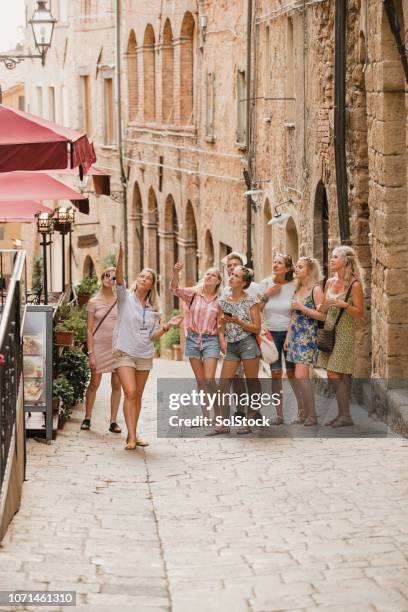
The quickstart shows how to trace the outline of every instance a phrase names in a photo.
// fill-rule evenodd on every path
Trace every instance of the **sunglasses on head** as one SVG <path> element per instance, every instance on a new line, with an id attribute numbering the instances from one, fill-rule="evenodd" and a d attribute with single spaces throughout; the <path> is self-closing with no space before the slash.
<path id="1" fill-rule="evenodd" d="M 113 274 L 108 272 L 103 274 L 104 277 L 113 280 L 111 281 L 115 281 L 116 280 L 116 276 Z"/>

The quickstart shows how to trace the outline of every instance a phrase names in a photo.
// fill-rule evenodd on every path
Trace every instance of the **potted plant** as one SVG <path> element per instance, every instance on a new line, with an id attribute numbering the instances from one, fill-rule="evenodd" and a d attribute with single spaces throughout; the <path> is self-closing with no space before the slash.
<path id="1" fill-rule="evenodd" d="M 81 351 L 76 349 L 72 349 L 65 352 L 58 361 L 58 373 L 64 375 L 74 390 L 74 404 L 83 401 L 90 375 L 90 371 L 88 357 Z"/>
<path id="2" fill-rule="evenodd" d="M 56 344 L 59 346 L 73 346 L 75 337 L 74 331 L 70 329 L 66 326 L 66 321 L 61 321 L 55 326 Z"/>
<path id="3" fill-rule="evenodd" d="M 88 302 L 90 298 L 96 293 L 99 287 L 99 282 L 95 274 L 91 276 L 86 276 L 76 288 L 76 292 L 78 297 L 78 303 L 81 307 Z"/>
<path id="4" fill-rule="evenodd" d="M 59 375 L 53 382 L 53 409 L 54 407 L 58 410 L 59 416 L 59 426 L 61 428 L 70 415 L 74 404 L 74 390 L 72 386 L 64 375 Z"/>
<path id="5" fill-rule="evenodd" d="M 64 321 L 65 328 L 74 332 L 77 345 L 83 346 L 86 342 L 87 336 L 87 313 L 85 308 L 78 306 L 74 306 L 71 310 L 69 317 Z"/>
<path id="6" fill-rule="evenodd" d="M 167 358 L 171 359 L 175 359 L 175 351 L 181 350 L 180 341 L 180 331 L 178 327 L 173 327 L 163 336 L 162 345 L 162 355 Z"/>

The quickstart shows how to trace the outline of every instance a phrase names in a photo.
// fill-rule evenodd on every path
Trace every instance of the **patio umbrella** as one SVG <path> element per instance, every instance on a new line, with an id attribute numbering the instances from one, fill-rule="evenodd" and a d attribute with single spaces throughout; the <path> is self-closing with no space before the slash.
<path id="1" fill-rule="evenodd" d="M 54 210 L 40 203 L 42 202 L 31 200 L 33 201 L 0 201 L 0 223 L 16 222 L 21 223 L 31 223 L 35 222 L 35 214 L 38 212 L 44 212 L 53 213 Z"/>
<path id="2" fill-rule="evenodd" d="M 86 135 L 72 129 L 67 128 L 33 115 L 0 105 L 0 172 L 7 172 L 19 170 L 52 170 L 79 167 L 80 175 L 87 172 L 91 165 L 96 159 L 94 150 Z"/>
<path id="3" fill-rule="evenodd" d="M 15 202 L 31 200 L 70 200 L 82 213 L 89 214 L 89 202 L 87 196 L 78 192 L 46 173 L 20 171 L 18 172 L 0 173 L 0 207 L 2 201 L 8 202 L 15 201 Z"/>

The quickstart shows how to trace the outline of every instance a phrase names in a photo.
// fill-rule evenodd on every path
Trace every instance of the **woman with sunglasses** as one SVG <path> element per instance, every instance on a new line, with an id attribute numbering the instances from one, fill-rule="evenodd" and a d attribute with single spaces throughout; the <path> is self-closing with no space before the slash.
<path id="1" fill-rule="evenodd" d="M 120 402 L 121 390 L 119 379 L 112 366 L 112 339 L 117 317 L 117 299 L 114 287 L 115 279 L 115 268 L 108 268 L 101 274 L 101 287 L 97 295 L 90 299 L 87 305 L 87 341 L 89 361 L 91 372 L 91 378 L 86 393 L 86 414 L 81 426 L 81 430 L 89 430 L 91 426 L 91 419 L 97 391 L 100 385 L 103 373 L 111 373 L 111 415 L 109 431 L 113 433 L 122 433 L 117 423 L 117 416 Z"/>
<path id="2" fill-rule="evenodd" d="M 172 318 L 164 325 L 159 324 L 161 317 L 156 287 L 157 281 L 156 272 L 150 268 L 143 268 L 129 290 L 125 287 L 123 268 L 123 258 L 124 254 L 122 243 L 120 243 L 116 272 L 118 304 L 118 316 L 113 338 L 113 367 L 116 371 L 124 392 L 124 414 L 128 432 L 126 450 L 133 450 L 138 446 L 148 446 L 147 442 L 137 435 L 137 426 L 140 413 L 144 388 L 153 365 L 153 341 L 159 338 L 172 327 L 179 326 L 183 316 L 176 316 Z"/>

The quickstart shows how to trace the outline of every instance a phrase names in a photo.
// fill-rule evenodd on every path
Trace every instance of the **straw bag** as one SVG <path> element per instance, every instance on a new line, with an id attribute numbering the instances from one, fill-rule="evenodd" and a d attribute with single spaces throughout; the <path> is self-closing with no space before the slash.
<path id="1" fill-rule="evenodd" d="M 278 358 L 278 351 L 273 340 L 272 334 L 267 330 L 263 329 L 260 334 L 256 336 L 256 339 L 261 351 L 261 357 L 264 362 L 268 364 L 274 363 Z"/>

